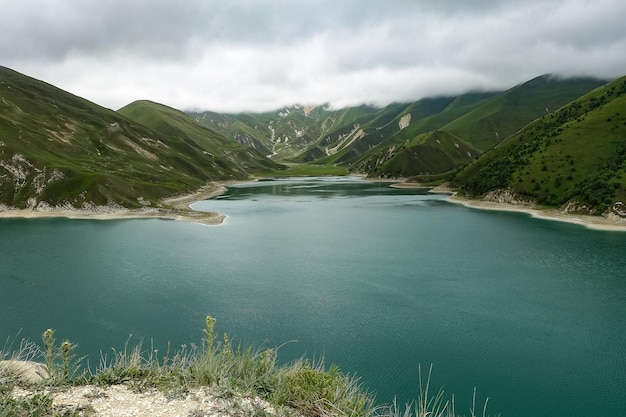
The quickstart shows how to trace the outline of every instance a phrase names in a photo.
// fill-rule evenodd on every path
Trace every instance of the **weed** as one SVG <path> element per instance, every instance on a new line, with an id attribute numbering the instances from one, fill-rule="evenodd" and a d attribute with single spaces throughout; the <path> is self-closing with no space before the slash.
<path id="1" fill-rule="evenodd" d="M 445 392 L 439 389 L 433 397 L 430 386 L 432 370 L 432 363 L 425 381 L 422 378 L 421 364 L 418 369 L 419 375 L 419 396 L 416 401 L 407 403 L 404 407 L 399 406 L 395 400 L 392 405 L 388 406 L 381 414 L 390 417 L 456 417 L 455 400 L 453 394 L 448 400 L 444 399 Z M 482 414 L 476 414 L 476 387 L 474 389 L 471 408 L 469 409 L 470 417 L 487 417 L 487 412 L 488 398 L 486 399 L 482 410 Z"/>
<path id="2" fill-rule="evenodd" d="M 78 345 L 73 344 L 66 340 L 59 346 L 56 345 L 56 340 L 54 336 L 55 331 L 52 329 L 47 329 L 42 335 L 44 347 L 43 355 L 46 366 L 51 379 L 57 383 L 62 384 L 70 383 L 73 378 L 81 375 L 81 363 L 84 358 L 77 358 L 74 352 Z"/>
<path id="3" fill-rule="evenodd" d="M 23 397 L 19 397 L 15 398 L 10 395 L 0 395 L 0 417 L 15 417 L 46 416 L 51 415 L 52 399 L 48 394 L 36 393 L 35 394 Z"/>
<path id="4" fill-rule="evenodd" d="M 80 360 L 76 360 L 73 353 L 76 346 L 67 340 L 57 347 L 52 329 L 46 330 L 42 336 L 44 347 L 41 351 L 28 341 L 20 344 L 21 354 L 30 359 L 42 358 L 49 367 L 51 378 L 31 395 L 17 398 L 11 394 L 17 382 L 13 379 L 0 380 L 0 417 L 17 416 L 72 416 L 87 413 L 91 410 L 52 410 L 51 395 L 39 392 L 44 386 L 59 385 L 80 385 L 87 383 L 96 386 L 125 384 L 138 391 L 154 388 L 164 391 L 167 398 L 177 398 L 198 387 L 210 387 L 214 394 L 235 404 L 244 397 L 262 399 L 272 405 L 277 413 L 270 413 L 262 407 L 255 411 L 255 415 L 268 415 L 316 417 L 334 416 L 349 417 L 455 417 L 454 397 L 446 401 L 442 390 L 432 396 L 430 384 L 432 364 L 424 381 L 419 367 L 420 390 L 418 399 L 402 408 L 395 402 L 389 406 L 376 406 L 373 395 L 367 392 L 357 377 L 342 373 L 336 365 L 326 369 L 323 359 L 314 360 L 300 359 L 287 364 L 277 364 L 277 349 L 256 349 L 251 346 L 235 345 L 226 333 L 220 342 L 215 339 L 215 319 L 209 316 L 205 320 L 204 337 L 200 345 L 183 345 L 174 353 L 169 345 L 162 359 L 152 344 L 144 350 L 142 341 L 131 347 L 129 338 L 121 351 L 113 349 L 113 355 L 110 359 L 102 354 L 97 369 L 78 372 Z M 470 417 L 477 417 L 474 391 L 474 400 L 470 412 Z M 95 387 L 92 395 L 96 397 L 102 395 Z M 486 417 L 487 400 L 481 416 Z M 6 357 L 0 350 L 0 359 Z"/>

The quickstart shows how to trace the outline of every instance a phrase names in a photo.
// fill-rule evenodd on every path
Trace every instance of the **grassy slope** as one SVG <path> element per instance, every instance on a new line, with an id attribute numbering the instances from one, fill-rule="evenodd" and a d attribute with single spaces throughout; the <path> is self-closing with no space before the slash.
<path id="1" fill-rule="evenodd" d="M 540 118 L 490 151 L 458 173 L 453 180 L 469 195 L 480 195 L 495 189 L 511 187 L 520 194 L 544 204 L 558 206 L 570 203 L 570 207 L 578 207 L 580 211 L 598 213 L 605 211 L 610 204 L 626 200 L 626 76 L 603 87 L 598 88 L 558 110 Z"/>
<path id="2" fill-rule="evenodd" d="M 371 176 L 407 177 L 421 175 L 434 175 L 438 176 L 466 163 L 481 153 L 478 149 L 451 134 L 444 134 L 436 131 L 441 127 L 481 106 L 486 99 L 496 93 L 470 93 L 462 96 L 445 98 L 447 105 L 438 112 L 419 118 L 413 117 L 410 125 L 387 138 L 352 162 L 352 168 L 357 171 L 367 173 Z M 449 147 L 451 139 L 453 148 Z M 445 142 L 441 142 L 442 138 L 446 138 Z"/>
<path id="3" fill-rule="evenodd" d="M 224 158 L 221 148 L 226 142 L 213 133 L 204 140 L 177 135 L 176 125 L 166 134 L 159 133 L 121 115 L 47 84 L 0 66 L 0 204 L 16 207 L 33 207 L 39 205 L 70 205 L 77 207 L 115 203 L 130 207 L 139 207 L 138 196 L 154 204 L 162 197 L 195 189 L 210 179 L 240 178 L 246 175 L 236 154 Z"/>
<path id="4" fill-rule="evenodd" d="M 535 119 L 546 114 L 546 110 L 553 111 L 597 87 L 603 85 L 606 81 L 590 78 L 568 78 L 564 79 L 548 75 L 544 75 L 512 88 L 489 99 L 481 106 L 475 110 L 468 113 L 441 128 L 459 137 L 484 151 L 492 147 Z"/>
<path id="5" fill-rule="evenodd" d="M 446 132 L 440 131 L 435 131 L 419 135 L 412 140 L 398 147 L 391 147 L 386 150 L 392 155 L 378 168 L 369 171 L 369 176 L 394 177 L 410 177 L 419 182 L 441 179 L 443 175 L 452 171 L 457 167 L 476 157 L 480 153 L 476 148 L 460 140 L 456 137 Z"/>
<path id="6" fill-rule="evenodd" d="M 166 137 L 170 141 L 180 143 L 182 147 L 198 149 L 205 155 L 211 157 L 216 165 L 226 167 L 230 166 L 239 171 L 239 177 L 244 177 L 252 171 L 280 168 L 277 164 L 267 159 L 257 150 L 229 139 L 209 128 L 200 124 L 183 112 L 160 104 L 148 101 L 137 101 L 118 110 L 119 113 L 136 122 L 148 127 Z"/>
<path id="7" fill-rule="evenodd" d="M 200 124 L 219 133 L 223 136 L 241 144 L 256 149 L 264 155 L 271 155 L 271 145 L 268 140 L 271 136 L 271 131 L 265 126 L 252 119 L 246 114 L 235 115 L 210 112 L 203 112 L 199 113 L 193 112 L 186 113 Z"/>
<path id="8" fill-rule="evenodd" d="M 325 106 L 319 106 L 306 114 L 300 105 L 271 112 L 255 114 L 221 115 L 210 112 L 190 114 L 197 120 L 207 126 L 219 126 L 222 133 L 239 141 L 242 137 L 260 142 L 277 154 L 275 158 L 299 163 L 308 162 L 320 165 L 337 163 L 344 164 L 376 145 L 387 137 L 399 131 L 399 119 L 407 114 L 411 114 L 413 120 L 429 116 L 440 111 L 450 104 L 453 98 L 429 98 L 413 103 L 396 103 L 380 108 L 365 105 L 336 110 L 329 109 Z M 273 129 L 274 142 L 267 140 L 272 134 Z M 352 140 L 355 135 L 359 137 Z"/>
<path id="9" fill-rule="evenodd" d="M 426 130 L 418 131 L 415 126 L 421 125 L 422 121 L 430 119 L 442 113 L 455 101 L 456 97 L 438 97 L 434 98 L 427 98 L 411 103 L 393 104 L 379 110 L 375 116 L 363 126 L 364 135 L 337 154 L 330 158 L 326 158 L 323 162 L 336 162 L 349 166 L 358 171 L 366 172 L 376 176 L 375 169 L 364 169 L 365 166 L 377 166 L 371 162 L 363 164 L 363 162 L 371 158 L 378 160 L 383 153 L 389 155 L 395 152 L 389 148 L 400 146 L 404 142 L 413 139 L 417 134 L 426 132 Z M 400 127 L 401 120 L 408 117 L 411 123 L 405 128 Z M 395 166 L 406 165 L 401 163 Z"/>
<path id="10" fill-rule="evenodd" d="M 341 151 L 329 156 L 327 149 L 341 148 L 341 144 L 350 141 L 350 135 L 357 131 L 360 126 L 370 121 L 379 110 L 370 106 L 363 105 L 334 111 L 327 114 L 325 118 L 321 120 L 321 131 L 318 139 L 308 144 L 306 148 L 302 150 L 300 154 L 293 158 L 294 161 L 303 162 L 311 162 L 320 165 L 336 163 L 338 157 L 342 154 Z"/>
<path id="11" fill-rule="evenodd" d="M 323 125 L 323 120 L 332 112 L 327 110 L 326 106 L 321 106 L 311 109 L 296 105 L 269 112 L 259 113 L 221 114 L 212 112 L 190 113 L 198 122 L 208 127 L 214 128 L 226 136 L 246 145 L 255 147 L 262 146 L 267 154 L 276 152 L 275 160 L 289 160 L 309 143 L 318 139 Z"/>
<path id="12" fill-rule="evenodd" d="M 391 136 L 384 144 L 396 145 L 411 139 L 420 134 L 434 131 L 472 111 L 481 105 L 485 100 L 497 93 L 490 93 L 470 93 L 455 97 L 449 97 L 449 104 L 438 112 L 418 118 L 414 117 L 412 123 L 404 129 Z"/>
<path id="13" fill-rule="evenodd" d="M 471 93 L 457 97 L 442 111 L 417 120 L 407 127 L 382 142 L 352 164 L 355 169 L 367 173 L 372 176 L 440 176 L 469 162 L 482 152 L 490 148 L 548 110 L 559 107 L 602 84 L 602 81 L 589 78 L 561 79 L 550 76 L 542 76 L 500 93 Z M 433 133 L 429 136 L 423 136 L 425 132 L 439 130 L 443 133 Z"/>
<path id="14" fill-rule="evenodd" d="M 133 185 L 121 183 L 120 172 L 133 179 L 135 186 L 142 189 L 150 172 L 144 169 L 144 158 L 137 151 L 153 155 L 155 142 L 143 143 L 140 138 L 156 139 L 147 129 L 132 124 L 115 113 L 44 83 L 3 68 L 0 72 L 0 91 L 2 111 L 0 115 L 0 133 L 2 140 L 1 157 L 5 169 L 0 175 L 0 201 L 7 205 L 24 206 L 28 198 L 44 199 L 53 204 L 67 202 L 79 204 L 83 201 L 94 201 L 102 205 L 111 200 L 132 204 L 129 189 Z M 41 196 L 36 195 L 35 188 L 51 181 Z M 126 165 L 120 161 L 120 156 L 129 154 Z M 54 181 L 55 175 L 63 178 Z"/>

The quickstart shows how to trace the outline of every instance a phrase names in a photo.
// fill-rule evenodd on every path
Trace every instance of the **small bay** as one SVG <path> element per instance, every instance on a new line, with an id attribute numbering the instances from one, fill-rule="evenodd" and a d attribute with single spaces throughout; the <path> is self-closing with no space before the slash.
<path id="1" fill-rule="evenodd" d="M 145 348 L 167 349 L 199 342 L 206 314 L 218 318 L 217 332 L 227 332 L 239 342 L 279 348 L 279 358 L 286 361 L 305 355 L 339 365 L 344 372 L 356 373 L 381 402 L 391 402 L 396 395 L 400 403 L 418 396 L 418 366 L 433 366 L 433 386 L 454 394 L 458 413 L 467 414 L 475 386 L 479 402 L 489 396 L 489 411 L 510 417 L 551 416 L 626 415 L 626 234 L 589 230 L 577 225 L 533 219 L 525 214 L 474 210 L 447 202 L 445 195 L 428 194 L 425 190 L 389 188 L 388 184 L 363 181 L 356 178 L 307 178 L 275 180 L 233 185 L 225 195 L 192 205 L 195 210 L 218 211 L 229 216 L 220 227 L 154 219 L 136 220 L 0 219 L 0 338 L 0 349 L 17 346 L 23 336 L 38 342 L 45 328 L 55 328 L 58 340 L 67 339 L 79 344 L 79 354 L 88 354 L 91 366 L 126 343 L 143 339 Z"/>

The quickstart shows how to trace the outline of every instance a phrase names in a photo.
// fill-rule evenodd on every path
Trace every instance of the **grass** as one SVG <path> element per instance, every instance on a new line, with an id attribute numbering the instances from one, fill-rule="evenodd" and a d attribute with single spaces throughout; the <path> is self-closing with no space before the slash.
<path id="1" fill-rule="evenodd" d="M 305 164 L 289 164 L 286 169 L 261 171 L 256 173 L 255 175 L 271 177 L 294 176 L 343 176 L 348 174 L 348 170 L 346 167 L 329 164 L 327 165 Z"/>
<path id="2" fill-rule="evenodd" d="M 0 66 L 0 158 L 9 174 L 9 181 L 0 181 L 0 203 L 11 207 L 24 208 L 41 203 L 56 206 L 70 205 L 77 207 L 114 203 L 130 208 L 141 208 L 139 197 L 157 207 L 161 198 L 194 190 L 211 180 L 244 179 L 254 172 L 269 176 L 318 175 L 345 175 L 350 170 L 377 176 L 406 177 L 420 175 L 440 175 L 464 164 L 482 150 L 486 150 L 550 108 L 550 112 L 602 82 L 586 79 L 556 81 L 549 77 L 541 77 L 502 93 L 473 93 L 461 96 L 423 99 L 413 103 L 395 103 L 380 109 L 366 105 L 337 110 L 322 106 L 306 113 L 301 109 L 292 108 L 263 113 L 234 115 L 207 113 L 188 114 L 160 104 L 147 101 L 136 101 L 114 112 L 52 86 Z M 579 175 L 581 166 L 575 174 L 557 172 L 541 185 L 543 195 L 556 195 L 554 189 Z M 411 124 L 400 130 L 398 120 L 411 114 Z M 276 163 L 284 161 L 313 163 L 292 165 L 286 170 Z M 612 113 L 599 120 L 614 123 L 620 116 Z M 326 148 L 337 148 L 337 152 L 327 156 Z M 535 183 L 523 184 L 535 191 Z M 437 139 L 444 131 L 448 140 Z"/>
<path id="3" fill-rule="evenodd" d="M 544 75 L 500 93 L 485 101 L 483 105 L 448 124 L 441 129 L 456 135 L 481 150 L 486 151 L 530 122 L 546 114 L 546 109 L 553 111 L 595 88 L 599 87 L 605 81 L 589 78 L 579 78 L 561 79 Z"/>
<path id="4" fill-rule="evenodd" d="M 169 349 L 162 353 L 152 347 L 146 348 L 140 343 L 134 346 L 126 345 L 109 359 L 103 356 L 95 370 L 82 366 L 84 358 L 76 358 L 73 353 L 76 346 L 67 340 L 57 345 L 53 330 L 49 329 L 42 334 L 43 348 L 29 341 L 22 341 L 18 349 L 10 354 L 0 351 L 0 360 L 16 360 L 43 361 L 49 369 L 50 378 L 39 383 L 29 385 L 19 381 L 18 376 L 0 368 L 0 417 L 17 416 L 49 417 L 85 415 L 84 410 L 53 408 L 50 390 L 82 385 L 106 386 L 123 384 L 140 391 L 150 388 L 157 388 L 171 395 L 178 395 L 198 387 L 210 387 L 217 395 L 229 397 L 257 397 L 269 402 L 280 416 L 324 417 L 329 416 L 352 417 L 456 417 L 454 397 L 447 400 L 441 390 L 432 395 L 430 384 L 432 364 L 424 381 L 420 370 L 420 393 L 418 399 L 403 406 L 394 403 L 390 405 L 377 405 L 373 394 L 367 391 L 356 376 L 344 374 L 337 366 L 326 367 L 323 360 L 312 361 L 304 358 L 285 364 L 278 364 L 277 355 L 279 349 L 261 349 L 250 346 L 233 345 L 227 333 L 220 338 L 215 335 L 215 319 L 207 316 L 202 342 L 198 345 L 182 346 L 174 352 Z M 19 397 L 12 395 L 13 388 L 20 386 L 28 388 L 31 394 Z M 476 417 L 475 400 L 469 412 L 472 417 Z M 481 416 L 486 417 L 486 401 Z"/>
<path id="5" fill-rule="evenodd" d="M 626 78 L 623 77 L 578 99 L 559 109 L 536 120 L 483 155 L 477 160 L 458 172 L 454 180 L 469 195 L 481 195 L 493 189 L 509 187 L 527 198 L 532 199 L 543 205 L 556 207 L 573 204 L 581 207 L 581 212 L 588 214 L 600 214 L 607 211 L 614 202 L 623 200 L 626 196 Z"/>
<path id="6" fill-rule="evenodd" d="M 197 189 L 208 181 L 239 178 L 244 180 L 252 170 L 277 168 L 277 164 L 267 159 L 257 151 L 229 139 L 199 124 L 183 113 L 156 103 L 138 102 L 126 107 L 118 113 L 6 68 L 0 67 L 0 158 L 4 180 L 0 182 L 0 203 L 13 207 L 23 208 L 43 201 L 53 206 L 69 204 L 79 208 L 84 203 L 106 204 L 112 202 L 131 208 L 142 207 L 136 200 L 140 197 L 157 205 L 161 198 Z"/>

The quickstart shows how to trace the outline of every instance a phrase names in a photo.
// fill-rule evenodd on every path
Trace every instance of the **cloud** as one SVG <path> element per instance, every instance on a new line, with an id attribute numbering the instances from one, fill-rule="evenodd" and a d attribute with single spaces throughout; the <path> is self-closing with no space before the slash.
<path id="1" fill-rule="evenodd" d="M 24 0 L 4 4 L 0 20 L 4 35 L 0 40 L 0 54 L 3 64 L 114 109 L 137 99 L 149 99 L 182 109 L 196 108 L 223 111 L 268 110 L 295 103 L 330 103 L 335 106 L 364 103 L 383 104 L 442 94 L 454 94 L 477 89 L 503 89 L 545 73 L 580 74 L 611 78 L 623 75 L 626 63 L 626 31 L 621 21 L 626 12 L 626 3 L 620 0 L 529 0 L 525 2 L 502 0 L 442 0 L 438 2 L 417 0 L 352 0 L 336 1 L 256 0 L 218 1 L 187 0 L 183 3 L 166 0 L 56 0 Z"/>

